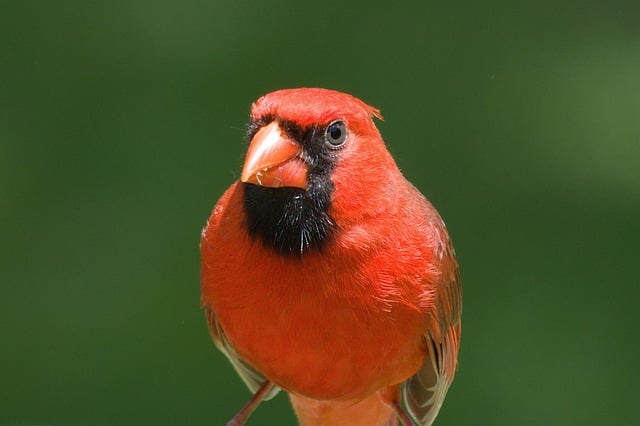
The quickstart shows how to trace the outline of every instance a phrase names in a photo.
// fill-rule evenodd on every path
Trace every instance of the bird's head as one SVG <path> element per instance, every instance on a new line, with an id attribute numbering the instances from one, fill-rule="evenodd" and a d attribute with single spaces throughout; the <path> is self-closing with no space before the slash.
<path id="1" fill-rule="evenodd" d="M 330 238 L 335 229 L 381 208 L 381 200 L 388 200 L 387 188 L 391 187 L 389 180 L 399 172 L 385 146 L 372 118 L 383 118 L 378 110 L 347 94 L 319 88 L 281 90 L 265 95 L 253 104 L 248 134 L 251 141 L 240 178 L 244 185 L 244 205 L 250 233 L 262 239 L 265 244 L 284 254 L 302 254 L 310 249 L 322 247 Z"/>

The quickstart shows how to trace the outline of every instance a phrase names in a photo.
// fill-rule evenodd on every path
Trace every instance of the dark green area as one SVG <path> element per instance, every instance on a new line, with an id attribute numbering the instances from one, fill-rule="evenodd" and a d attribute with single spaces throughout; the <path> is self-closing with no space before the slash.
<path id="1" fill-rule="evenodd" d="M 640 210 L 640 8 L 635 1 L 421 2 L 405 6 L 388 2 L 268 2 L 165 1 L 53 2 L 24 1 L 0 4 L 0 425 L 221 425 L 250 397 L 226 360 L 212 347 L 199 304 L 199 233 L 215 201 L 238 175 L 246 145 L 242 140 L 250 103 L 264 93 L 283 87 L 322 86 L 349 92 L 382 109 L 386 120 L 379 127 L 404 173 L 434 202 L 448 223 L 462 265 L 464 290 L 463 342 L 458 375 L 438 420 L 438 425 L 637 425 L 640 390 L 638 329 Z M 259 408 L 250 424 L 295 424 L 285 396 Z"/>

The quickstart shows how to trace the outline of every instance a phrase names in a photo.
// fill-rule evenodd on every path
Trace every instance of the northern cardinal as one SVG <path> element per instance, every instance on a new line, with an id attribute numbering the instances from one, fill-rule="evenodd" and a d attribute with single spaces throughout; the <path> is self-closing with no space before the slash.
<path id="1" fill-rule="evenodd" d="M 347 94 L 318 88 L 284 89 L 265 95 L 252 105 L 248 135 L 251 140 L 239 180 L 224 193 L 214 208 L 201 236 L 201 300 L 213 339 L 254 395 L 228 425 L 242 425 L 261 401 L 272 398 L 281 388 L 288 392 L 301 425 L 398 425 L 398 420 L 407 425 L 431 425 L 455 375 L 460 337 L 461 291 L 457 260 L 444 223 L 431 203 L 404 178 L 384 144 L 372 118 L 382 119 L 380 111 Z"/>

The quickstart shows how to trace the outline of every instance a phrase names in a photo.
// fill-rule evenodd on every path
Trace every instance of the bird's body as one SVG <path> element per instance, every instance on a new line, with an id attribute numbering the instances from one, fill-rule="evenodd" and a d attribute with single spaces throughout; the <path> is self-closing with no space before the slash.
<path id="1" fill-rule="evenodd" d="M 380 113 L 348 95 L 321 89 L 296 89 L 271 93 L 253 105 L 251 132 L 252 142 L 241 181 L 234 183 L 218 202 L 202 234 L 202 301 L 216 345 L 227 355 L 253 392 L 268 382 L 291 393 L 292 401 L 302 425 L 364 424 L 393 424 L 398 413 L 403 385 L 407 410 L 419 425 L 432 423 L 455 372 L 459 335 L 461 303 L 457 263 L 445 226 L 433 206 L 401 175 L 369 116 Z M 272 143 L 280 148 L 261 151 L 263 145 Z M 287 154 L 272 154 L 291 149 Z"/>

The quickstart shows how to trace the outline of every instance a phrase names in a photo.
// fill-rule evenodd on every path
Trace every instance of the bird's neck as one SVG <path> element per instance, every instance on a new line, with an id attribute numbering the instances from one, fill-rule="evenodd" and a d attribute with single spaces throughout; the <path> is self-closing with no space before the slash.
<path id="1" fill-rule="evenodd" d="M 335 227 L 335 223 L 328 213 L 331 194 L 329 189 L 313 192 L 296 188 L 272 188 L 249 184 L 242 184 L 244 193 L 244 208 L 247 219 L 247 230 L 249 234 L 258 239 L 269 249 L 286 256 L 300 256 L 311 250 L 321 249 L 331 237 Z"/>

